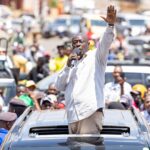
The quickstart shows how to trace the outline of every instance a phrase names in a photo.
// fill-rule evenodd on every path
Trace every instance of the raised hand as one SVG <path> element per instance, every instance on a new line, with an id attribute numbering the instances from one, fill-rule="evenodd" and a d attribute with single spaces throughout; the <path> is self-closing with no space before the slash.
<path id="1" fill-rule="evenodd" d="M 108 5 L 107 12 L 107 16 L 105 17 L 101 16 L 101 18 L 105 20 L 108 24 L 112 24 L 113 25 L 116 21 L 116 12 L 117 12 L 115 8 L 113 7 L 115 6 L 110 5 L 109 7 Z"/>

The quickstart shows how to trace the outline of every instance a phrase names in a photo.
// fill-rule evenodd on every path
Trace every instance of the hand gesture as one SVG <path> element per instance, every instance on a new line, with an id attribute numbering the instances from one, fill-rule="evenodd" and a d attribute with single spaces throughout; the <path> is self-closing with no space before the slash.
<path id="1" fill-rule="evenodd" d="M 67 66 L 69 67 L 73 67 L 71 66 L 72 64 L 71 65 L 72 61 L 73 60 L 77 60 L 78 58 L 77 54 L 70 54 L 69 58 L 68 56 Z"/>
<path id="2" fill-rule="evenodd" d="M 109 7 L 108 5 L 107 12 L 107 16 L 105 17 L 101 16 L 101 18 L 105 20 L 108 24 L 114 24 L 116 20 L 116 12 L 117 12 L 115 8 L 113 7 L 115 6 L 110 5 Z"/>

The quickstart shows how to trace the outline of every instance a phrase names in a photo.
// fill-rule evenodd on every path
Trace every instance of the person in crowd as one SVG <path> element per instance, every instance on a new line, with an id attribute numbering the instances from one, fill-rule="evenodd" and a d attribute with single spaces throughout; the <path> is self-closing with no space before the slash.
<path id="1" fill-rule="evenodd" d="M 57 109 L 61 109 L 65 107 L 65 104 L 63 100 L 65 99 L 60 100 L 60 99 L 59 95 L 60 97 L 59 93 L 60 93 L 56 88 L 55 83 L 51 83 L 49 86 L 48 91 L 47 89 L 46 93 L 53 103 L 55 103 L 55 108 Z"/>
<path id="2" fill-rule="evenodd" d="M 150 94 L 147 94 L 144 101 L 144 111 L 141 112 L 144 117 L 148 122 L 149 126 L 150 124 Z"/>
<path id="3" fill-rule="evenodd" d="M 9 102 L 9 106 L 8 111 L 11 112 L 16 113 L 17 114 L 17 118 L 18 117 L 24 112 L 27 107 L 27 106 L 23 101 L 18 98 L 14 98 L 10 100 L 12 101 Z"/>
<path id="4" fill-rule="evenodd" d="M 121 96 L 125 94 L 126 95 L 130 95 L 130 93 L 132 90 L 132 86 L 127 82 L 126 81 L 125 76 L 123 72 L 122 67 L 118 65 L 117 64 L 114 68 L 113 74 L 114 80 L 115 81 L 110 82 L 105 84 L 104 89 L 104 95 L 106 106 L 110 103 L 110 102 L 115 101 L 115 102 L 120 101 Z"/>
<path id="5" fill-rule="evenodd" d="M 88 41 L 89 47 L 88 45 L 88 50 L 95 50 L 96 49 L 96 45 L 94 40 L 90 40 Z"/>
<path id="6" fill-rule="evenodd" d="M 80 32 L 84 34 L 86 34 L 88 29 L 87 20 L 83 17 L 82 16 L 79 26 L 80 24 Z"/>
<path id="7" fill-rule="evenodd" d="M 88 40 L 92 40 L 93 32 L 92 33 L 92 29 L 93 28 L 89 27 L 86 34 L 88 39 Z"/>
<path id="8" fill-rule="evenodd" d="M 65 54 L 68 58 L 69 56 L 72 52 L 72 46 L 68 44 L 66 44 L 65 47 Z"/>
<path id="9" fill-rule="evenodd" d="M 26 83 L 26 87 L 28 91 L 32 91 L 36 90 L 36 85 L 34 81 L 32 80 L 28 80 Z"/>
<path id="10" fill-rule="evenodd" d="M 27 70 L 26 65 L 28 61 L 25 57 L 18 52 L 16 51 L 18 50 L 13 50 L 13 52 L 12 59 L 15 67 L 20 69 L 20 73 L 26 73 L 26 68 Z"/>
<path id="11" fill-rule="evenodd" d="M 145 95 L 147 91 L 147 89 L 145 85 L 141 84 L 136 84 L 132 87 L 132 91 L 130 92 L 132 96 L 133 99 L 132 106 L 137 109 L 142 110 L 143 110 L 143 104 Z"/>
<path id="12" fill-rule="evenodd" d="M 45 97 L 41 99 L 40 106 L 42 110 L 48 110 L 46 109 L 50 110 L 54 110 L 55 108 L 54 101 L 49 97 L 51 96 L 45 96 Z"/>
<path id="13" fill-rule="evenodd" d="M 120 99 L 120 103 L 123 105 L 125 109 L 131 109 L 132 105 L 132 97 L 129 95 L 124 95 L 126 94 L 122 95 Z"/>
<path id="14" fill-rule="evenodd" d="M 67 64 L 64 68 L 59 74 L 56 83 L 56 88 L 60 91 L 65 91 L 65 101 L 68 121 L 69 123 L 69 133 L 74 134 L 97 134 L 101 132 L 102 128 L 103 109 L 104 105 L 103 94 L 103 90 L 105 74 L 105 71 L 110 44 L 112 43 L 114 35 L 113 31 L 116 18 L 116 11 L 114 6 L 109 6 L 107 10 L 107 16 L 102 18 L 108 23 L 108 26 L 98 47 L 96 51 L 88 51 L 88 41 L 86 35 L 79 34 L 72 38 L 72 43 L 73 51 L 78 50 L 75 54 L 74 52 L 70 55 L 68 59 Z M 72 60 L 76 60 L 74 64 Z"/>
<path id="15" fill-rule="evenodd" d="M 32 106 L 34 106 L 34 102 L 32 98 L 31 98 L 29 93 L 28 92 L 27 88 L 23 85 L 18 85 L 17 88 L 17 93 L 16 97 L 17 97 L 21 100 L 28 106 L 34 107 Z"/>
<path id="16" fill-rule="evenodd" d="M 36 83 L 42 79 L 50 74 L 50 71 L 48 66 L 46 65 L 45 67 L 45 62 L 46 64 L 44 57 L 39 57 L 37 62 L 37 66 L 33 67 L 31 71 L 29 72 L 28 77 L 29 80 L 32 80 Z"/>
<path id="17" fill-rule="evenodd" d="M 18 85 L 17 88 L 17 93 L 16 97 L 23 101 L 27 106 L 30 106 L 34 108 L 35 109 L 40 110 L 39 102 L 39 98 L 40 99 L 42 94 L 40 94 L 42 93 L 36 90 L 32 91 L 30 91 L 25 87 L 27 86 L 22 85 Z"/>
<path id="18" fill-rule="evenodd" d="M 58 90 L 57 90 L 54 82 L 52 82 L 51 84 L 50 82 L 48 89 L 46 90 L 46 94 L 50 95 L 54 95 L 57 96 L 58 92 Z"/>
<path id="19" fill-rule="evenodd" d="M 16 113 L 8 112 L 1 112 L 0 115 L 0 146 L 2 144 L 4 140 L 6 135 L 7 135 L 8 132 L 11 128 L 15 121 L 16 121 L 17 117 Z"/>
<path id="20" fill-rule="evenodd" d="M 58 56 L 53 59 L 50 64 L 50 70 L 54 72 L 57 72 L 63 69 L 64 66 L 66 65 L 68 58 L 65 54 L 65 50 L 64 45 L 59 45 L 58 47 L 57 45 L 58 52 Z"/>
<path id="21" fill-rule="evenodd" d="M 110 60 L 116 60 L 117 58 L 117 57 L 115 53 L 116 52 L 110 51 L 108 56 L 108 60 L 112 61 Z"/>

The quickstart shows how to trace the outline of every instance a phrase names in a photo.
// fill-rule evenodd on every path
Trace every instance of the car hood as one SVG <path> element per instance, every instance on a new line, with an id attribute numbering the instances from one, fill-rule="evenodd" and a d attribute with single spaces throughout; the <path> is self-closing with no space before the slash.
<path id="1" fill-rule="evenodd" d="M 83 137 L 82 138 L 70 137 L 66 137 L 62 135 L 61 134 L 59 138 L 57 135 L 57 138 L 53 136 L 49 137 L 50 138 L 45 139 L 45 137 L 39 139 L 38 137 L 37 139 L 33 138 L 34 139 L 20 141 L 16 143 L 12 143 L 12 150 L 24 150 L 26 149 L 31 150 L 36 148 L 36 150 L 50 150 L 48 149 L 55 150 L 57 149 L 62 150 L 75 150 L 79 149 L 88 150 L 94 150 L 98 148 L 98 149 L 103 150 L 148 150 L 148 148 L 145 142 L 140 139 L 138 139 L 131 137 L 117 138 L 109 137 L 104 137 L 104 139 L 100 141 L 104 141 L 100 143 L 98 138 L 98 140 L 94 137 L 87 140 L 87 138 Z M 98 142 L 96 142 L 97 140 Z"/>

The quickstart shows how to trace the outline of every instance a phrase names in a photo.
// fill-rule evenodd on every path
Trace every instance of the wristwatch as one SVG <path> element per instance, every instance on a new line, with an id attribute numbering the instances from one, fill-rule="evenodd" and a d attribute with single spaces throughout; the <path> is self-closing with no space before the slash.
<path id="1" fill-rule="evenodd" d="M 114 27 L 114 24 L 109 23 L 108 26 L 113 27 Z"/>

